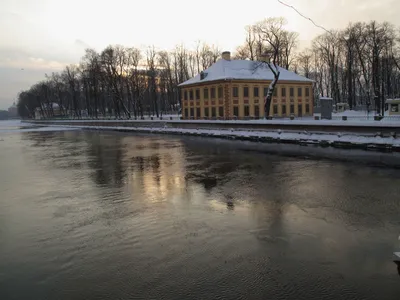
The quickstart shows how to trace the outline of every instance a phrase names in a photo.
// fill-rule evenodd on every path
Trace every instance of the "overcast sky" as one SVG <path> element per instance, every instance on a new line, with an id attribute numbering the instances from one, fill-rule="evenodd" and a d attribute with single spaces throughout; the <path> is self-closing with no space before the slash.
<path id="1" fill-rule="evenodd" d="M 141 47 L 152 44 L 161 49 L 172 49 L 175 45 L 183 43 L 188 47 L 193 47 L 196 41 L 200 40 L 217 45 L 223 50 L 234 51 L 236 47 L 244 41 L 244 26 L 268 17 L 283 16 L 288 19 L 288 29 L 299 32 L 302 45 L 307 45 L 311 39 L 322 31 L 276 0 L 254 0 L 243 2 L 217 0 L 154 0 L 150 1 L 130 0 L 0 0 L 0 109 L 6 109 L 14 100 L 20 90 L 29 88 L 35 82 L 44 78 L 44 74 L 62 69 L 66 64 L 77 63 L 87 47 L 93 47 L 99 51 L 110 44 L 118 44 Z M 283 0 L 311 18 L 317 23 L 327 28 L 344 28 L 349 22 L 374 20 L 381 21 L 389 21 L 400 27 L 400 20 L 398 16 L 400 0 Z"/>

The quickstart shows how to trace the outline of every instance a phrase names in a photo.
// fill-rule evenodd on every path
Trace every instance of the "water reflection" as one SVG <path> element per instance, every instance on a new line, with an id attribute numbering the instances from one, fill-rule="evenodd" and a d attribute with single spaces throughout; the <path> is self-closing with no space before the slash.
<path id="1" fill-rule="evenodd" d="M 282 215 L 288 215 L 287 225 L 307 214 L 325 222 L 340 220 L 350 228 L 360 226 L 385 226 L 387 221 L 394 225 L 400 225 L 400 221 L 393 220 L 385 221 L 378 216 L 391 215 L 400 208 L 395 196 L 400 192 L 399 185 L 392 185 L 388 188 L 389 183 L 400 180 L 399 172 L 392 170 L 385 171 L 369 169 L 365 171 L 329 162 L 302 161 L 257 153 L 247 154 L 238 152 L 234 145 L 218 146 L 198 140 L 155 137 L 136 138 L 115 134 L 103 134 L 67 132 L 57 133 L 22 133 L 22 139 L 31 141 L 28 147 L 44 149 L 35 153 L 37 163 L 50 163 L 51 167 L 82 169 L 85 162 L 88 166 L 93 180 L 99 186 L 122 189 L 128 185 L 139 194 L 142 193 L 156 201 L 164 201 L 176 193 L 181 194 L 183 190 L 196 190 L 213 198 L 218 198 L 230 210 L 238 204 L 246 205 L 253 210 L 255 220 L 280 224 Z M 374 181 L 366 193 L 365 182 L 374 176 Z M 369 209 L 360 211 L 360 205 Z M 385 205 L 381 205 L 384 198 Z"/>
<path id="2" fill-rule="evenodd" d="M 106 185 L 106 186 L 119 188 L 123 186 L 125 182 L 127 167 L 123 160 L 124 160 L 126 149 L 126 145 L 123 144 L 123 140 L 120 136 L 108 135 L 96 135 L 89 133 L 84 133 L 83 138 L 87 144 L 86 151 L 88 165 L 93 170 L 92 177 L 95 183 L 99 185 Z"/>
<path id="3" fill-rule="evenodd" d="M 392 170 L 382 171 L 370 169 L 363 171 L 331 162 L 302 161 L 257 153 L 248 154 L 241 153 L 231 144 L 224 146 L 209 142 L 205 143 L 198 139 L 179 139 L 159 137 L 146 137 L 135 139 L 131 137 L 115 134 L 104 134 L 64 132 L 60 133 L 22 133 L 23 138 L 31 141 L 30 147 L 44 149 L 35 154 L 38 163 L 51 162 L 52 167 L 81 169 L 85 161 L 91 170 L 91 177 L 96 184 L 122 189 L 128 184 L 139 194 L 142 193 L 155 201 L 163 201 L 175 194 L 181 194 L 183 190 L 196 190 L 201 193 L 206 193 L 208 197 L 219 199 L 230 210 L 238 203 L 252 208 L 255 220 L 262 222 L 261 226 L 266 226 L 265 221 L 279 224 L 283 215 L 288 215 L 287 222 L 300 230 L 294 222 L 299 218 L 309 215 L 316 219 L 328 222 L 340 219 L 347 227 L 368 226 L 385 226 L 385 221 L 376 216 L 391 214 L 400 208 L 395 196 L 400 192 L 398 184 L 387 188 L 389 182 L 400 180 L 399 172 Z M 365 183 L 371 176 L 376 177 L 367 194 L 365 190 Z M 391 225 L 400 225 L 400 221 L 390 220 Z M 360 205 L 369 209 L 359 211 Z M 385 206 L 380 204 L 385 198 Z"/>
<path id="4" fill-rule="evenodd" d="M 40 229 L 41 238 L 53 247 L 46 248 L 56 257 L 59 249 L 54 241 L 58 235 L 63 237 L 62 246 L 81 260 L 82 267 L 80 272 L 68 259 L 79 265 L 73 258 L 60 255 L 69 279 L 83 271 L 82 286 L 93 292 L 93 281 L 107 282 L 103 289 L 113 290 L 113 298 L 127 299 L 134 294 L 130 285 L 134 279 L 135 289 L 148 297 L 187 298 L 195 294 L 202 298 L 232 298 L 240 296 L 253 284 L 252 294 L 256 298 L 288 298 L 307 299 L 328 297 L 341 298 L 345 286 L 353 293 L 350 299 L 375 299 L 381 290 L 392 291 L 393 296 L 400 291 L 393 283 L 393 263 L 386 258 L 394 246 L 393 234 L 398 231 L 400 207 L 400 172 L 326 161 L 298 159 L 266 154 L 259 151 L 243 151 L 237 144 L 198 139 L 157 136 L 110 134 L 87 132 L 64 132 L 60 133 L 21 133 L 24 160 L 31 163 L 29 173 L 53 182 L 45 187 L 52 193 L 32 191 L 32 198 L 46 222 Z M 116 276 L 111 285 L 105 274 Z M 48 218 L 50 210 L 54 219 Z M 61 228 L 62 234 L 53 228 Z"/>

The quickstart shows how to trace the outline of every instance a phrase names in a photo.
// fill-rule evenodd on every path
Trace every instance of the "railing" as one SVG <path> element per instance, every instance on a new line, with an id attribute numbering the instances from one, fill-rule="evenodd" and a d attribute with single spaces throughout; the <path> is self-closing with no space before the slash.
<path id="1" fill-rule="evenodd" d="M 174 114 L 175 115 L 170 114 L 161 116 L 151 116 L 135 117 L 133 116 L 129 119 L 125 117 L 107 116 L 99 116 L 98 118 L 92 117 L 82 117 L 80 118 L 72 116 L 68 116 L 47 118 L 43 118 L 40 120 L 83 120 L 81 121 L 90 120 L 108 120 L 112 121 L 117 120 L 142 120 L 146 121 L 169 120 L 202 120 L 219 121 L 225 120 L 236 121 L 234 120 L 243 121 L 251 121 L 258 120 L 261 122 L 267 120 L 263 117 L 256 117 L 252 116 L 227 118 L 221 117 L 210 117 L 196 118 L 194 117 L 184 118 L 180 115 Z M 332 115 L 331 120 L 335 121 L 381 121 L 380 118 L 376 119 L 373 114 L 366 115 L 342 116 Z M 298 116 L 276 117 L 278 116 L 269 117 L 268 120 L 312 120 L 317 122 L 321 119 L 319 115 L 313 116 Z M 387 116 L 381 117 L 383 122 L 400 122 L 400 115 L 398 116 Z"/>
<path id="2" fill-rule="evenodd" d="M 72 116 L 58 116 L 49 118 L 45 118 L 43 117 L 40 119 L 35 119 L 38 120 L 67 120 L 65 121 L 72 120 L 83 120 L 81 121 L 90 120 L 111 120 L 111 121 L 115 120 L 148 120 L 146 121 L 153 120 L 165 120 L 176 119 L 174 120 L 180 119 L 181 115 L 159 115 L 159 117 L 155 116 L 149 116 L 147 115 L 142 117 L 138 116 L 138 117 L 131 116 L 131 118 L 129 119 L 127 117 L 109 116 L 104 116 L 92 117 L 86 116 L 82 117 Z"/>
<path id="3" fill-rule="evenodd" d="M 236 117 L 230 118 L 216 117 L 212 117 L 194 118 L 196 117 L 182 118 L 188 120 L 209 120 L 213 121 L 220 120 L 228 120 L 248 121 L 261 120 L 259 121 L 268 120 L 314 120 L 316 121 L 321 120 L 321 116 L 316 116 L 317 120 L 314 116 L 293 116 L 289 117 L 270 117 L 266 119 L 263 117 Z M 329 120 L 338 121 L 381 121 L 379 120 L 375 120 L 375 115 L 371 115 L 367 116 L 334 116 Z M 386 121 L 400 121 L 400 116 L 386 116 L 380 119 Z"/>

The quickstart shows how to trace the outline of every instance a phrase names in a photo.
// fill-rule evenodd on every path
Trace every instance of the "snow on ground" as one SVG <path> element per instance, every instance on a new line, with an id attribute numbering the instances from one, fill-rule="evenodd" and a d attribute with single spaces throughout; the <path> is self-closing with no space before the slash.
<path id="1" fill-rule="evenodd" d="M 20 126 L 22 125 L 21 120 L 1 120 L 0 123 L 0 128 L 3 128 L 16 126 Z"/>
<path id="2" fill-rule="evenodd" d="M 67 131 L 76 130 L 80 130 L 80 128 L 65 127 L 61 127 L 57 126 L 58 127 L 51 126 L 47 126 L 46 127 L 42 127 L 34 128 L 36 127 L 29 128 L 25 128 L 18 131 L 21 132 L 41 132 L 58 131 Z"/>
<path id="3" fill-rule="evenodd" d="M 162 120 L 154 116 L 152 121 L 150 116 L 146 116 L 144 120 L 132 120 L 122 119 L 118 120 L 114 119 L 77 119 L 51 120 L 53 121 L 62 123 L 65 122 L 83 122 L 81 121 L 90 122 L 138 122 L 136 123 L 145 122 L 186 122 L 207 123 L 245 124 L 260 123 L 270 124 L 295 125 L 314 125 L 318 126 L 322 125 L 333 126 L 360 126 L 391 127 L 396 127 L 400 126 L 400 116 L 388 116 L 380 121 L 375 121 L 374 118 L 375 113 L 371 111 L 368 115 L 366 111 L 344 111 L 346 112 L 332 114 L 332 120 L 315 120 L 314 117 L 303 117 L 292 120 L 288 118 L 276 118 L 272 120 L 261 119 L 257 120 L 180 120 L 180 115 L 164 115 Z M 347 116 L 349 120 L 342 120 L 342 116 Z M 320 114 L 313 114 L 316 116 L 320 116 Z"/>
<path id="4" fill-rule="evenodd" d="M 311 118 L 304 118 L 291 120 L 289 119 L 279 119 L 267 120 L 263 119 L 257 120 L 236 120 L 238 121 L 231 120 L 227 121 L 221 120 L 180 120 L 175 122 L 185 122 L 189 123 L 193 122 L 200 123 L 214 123 L 237 124 L 261 124 L 288 125 L 302 125 L 319 126 L 323 125 L 330 126 L 341 126 L 345 127 L 352 126 L 362 126 L 385 127 L 400 127 L 400 119 L 393 119 L 382 122 L 383 121 L 374 121 L 373 118 L 370 120 L 349 120 L 345 121 L 339 120 L 315 120 Z"/>
<path id="5" fill-rule="evenodd" d="M 371 111 L 368 113 L 367 111 L 363 111 L 347 110 L 343 112 L 334 112 L 332 113 L 332 117 L 340 117 L 344 116 L 353 117 L 369 117 L 373 119 L 375 114 L 375 111 Z M 314 113 L 315 116 L 319 116 L 322 114 L 318 113 Z M 387 112 L 386 115 L 388 115 Z"/>
<path id="6" fill-rule="evenodd" d="M 75 128 L 62 126 L 46 126 L 29 123 L 23 123 L 19 120 L 7 120 L 5 121 L 0 121 L 0 133 L 17 132 L 33 132 L 54 131 L 76 130 L 79 130 L 79 128 Z"/>
<path id="7" fill-rule="evenodd" d="M 63 131 L 80 130 L 80 128 L 76 128 L 56 126 L 48 126 L 44 127 L 36 127 L 38 128 L 32 127 L 21 129 L 0 129 L 0 133 L 4 133 L 21 132 L 44 132 L 59 131 Z"/>
<path id="8" fill-rule="evenodd" d="M 161 133 L 181 134 L 205 136 L 237 138 L 253 138 L 256 140 L 260 138 L 268 138 L 274 141 L 290 141 L 302 143 L 315 144 L 323 142 L 328 144 L 339 143 L 350 143 L 356 145 L 390 145 L 396 147 L 400 147 L 400 139 L 389 137 L 382 137 L 371 135 L 349 134 L 329 134 L 319 133 L 297 132 L 286 132 L 281 130 L 273 131 L 264 131 L 234 130 L 198 129 L 168 128 L 129 127 L 107 126 L 91 126 L 69 125 L 63 125 L 63 127 L 71 127 L 85 129 L 110 130 L 138 132 Z M 60 125 L 52 125 L 57 127 Z"/>
<path id="9" fill-rule="evenodd" d="M 205 123 L 214 124 L 263 124 L 286 125 L 302 125 L 319 126 L 323 125 L 330 126 L 341 126 L 345 127 L 352 126 L 371 126 L 379 128 L 380 127 L 400 127 L 400 118 L 383 120 L 382 121 L 366 120 L 349 120 L 345 121 L 339 120 L 315 120 L 311 118 L 304 118 L 291 120 L 289 119 L 279 119 L 267 120 L 263 119 L 257 120 L 191 120 L 162 120 L 156 119 L 152 120 L 77 120 L 48 120 L 52 122 L 56 122 L 61 124 L 66 123 L 73 123 L 80 122 L 93 123 L 97 122 L 108 123 L 121 123 L 134 122 L 141 123 L 158 122 L 167 123 L 171 122 L 178 123 L 190 123 L 207 124 Z"/>

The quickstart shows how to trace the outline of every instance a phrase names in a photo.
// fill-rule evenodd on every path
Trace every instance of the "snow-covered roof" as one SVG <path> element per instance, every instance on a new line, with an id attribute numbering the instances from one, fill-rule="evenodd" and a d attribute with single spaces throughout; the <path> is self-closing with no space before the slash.
<path id="1" fill-rule="evenodd" d="M 206 77 L 201 80 L 199 74 L 192 78 L 180 84 L 179 86 L 183 86 L 206 82 L 209 82 L 219 80 L 231 80 L 229 79 L 238 80 L 273 80 L 274 75 L 266 64 L 257 61 L 243 60 L 231 60 L 219 59 L 217 62 L 204 71 Z M 306 78 L 286 69 L 279 67 L 280 73 L 279 80 L 286 81 L 313 82 L 313 80 Z"/>
<path id="2" fill-rule="evenodd" d="M 391 104 L 396 104 L 400 103 L 400 99 L 398 98 L 394 98 L 396 99 L 388 99 L 387 98 L 386 103 Z"/>
<path id="3" fill-rule="evenodd" d="M 48 104 L 46 103 L 43 105 L 47 108 L 53 107 L 51 108 L 55 109 L 59 108 L 59 104 L 54 102 Z"/>

